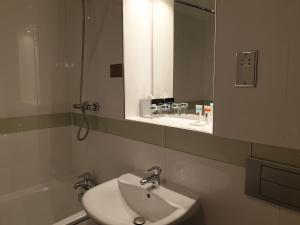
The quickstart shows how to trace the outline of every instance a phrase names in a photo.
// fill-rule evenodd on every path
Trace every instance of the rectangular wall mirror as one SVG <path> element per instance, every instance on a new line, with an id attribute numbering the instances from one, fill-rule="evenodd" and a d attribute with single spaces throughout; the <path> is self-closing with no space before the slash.
<path id="1" fill-rule="evenodd" d="M 213 89 L 214 67 L 215 29 L 215 0 L 151 0 L 144 4 L 143 11 L 146 5 L 151 8 L 148 15 L 151 21 L 151 25 L 148 29 L 144 26 L 142 29 L 150 34 L 149 38 L 151 43 L 148 55 L 143 58 L 150 63 L 150 72 L 147 78 L 141 79 L 141 77 L 146 77 L 145 72 L 134 80 L 136 83 L 139 79 L 150 84 L 145 88 L 146 92 L 140 91 L 131 84 L 127 78 L 128 76 L 133 78 L 132 73 L 127 75 L 125 70 L 125 90 L 136 88 L 135 102 L 131 100 L 125 92 L 126 104 L 139 106 L 134 112 L 126 106 L 126 118 L 129 119 L 186 129 L 210 133 L 213 131 Z M 126 35 L 125 36 L 125 68 L 126 70 Z M 146 40 L 139 39 L 146 45 L 150 43 Z M 146 83 L 140 83 L 141 87 Z M 126 11 L 124 15 L 126 21 Z M 126 33 L 126 26 L 124 31 Z"/>

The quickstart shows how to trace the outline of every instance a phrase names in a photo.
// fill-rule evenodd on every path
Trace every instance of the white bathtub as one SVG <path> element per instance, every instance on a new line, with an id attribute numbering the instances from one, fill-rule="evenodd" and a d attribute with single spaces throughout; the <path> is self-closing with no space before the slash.
<path id="1" fill-rule="evenodd" d="M 36 186 L 16 192 L 0 196 L 0 225 L 51 225 L 67 218 L 81 211 L 82 210 L 77 200 L 77 194 L 73 189 L 74 179 L 65 179 L 53 181 L 43 185 Z M 81 225 L 90 223 L 85 222 L 83 223 L 78 223 Z"/>

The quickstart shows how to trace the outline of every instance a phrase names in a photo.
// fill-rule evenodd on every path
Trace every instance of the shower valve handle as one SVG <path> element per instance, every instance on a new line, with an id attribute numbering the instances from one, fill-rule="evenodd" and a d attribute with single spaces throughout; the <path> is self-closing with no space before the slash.
<path id="1" fill-rule="evenodd" d="M 100 110 L 100 106 L 99 103 L 95 102 L 91 104 L 87 103 L 89 102 L 84 102 L 81 104 L 75 104 L 74 103 L 73 108 L 76 109 L 83 111 L 92 111 L 96 112 Z"/>
<path id="2" fill-rule="evenodd" d="M 74 104 L 73 107 L 75 109 L 81 109 L 81 105 L 79 104 Z"/>

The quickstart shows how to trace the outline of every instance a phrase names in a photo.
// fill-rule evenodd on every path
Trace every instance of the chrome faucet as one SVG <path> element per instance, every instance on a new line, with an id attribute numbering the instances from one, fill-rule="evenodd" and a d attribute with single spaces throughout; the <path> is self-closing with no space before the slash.
<path id="1" fill-rule="evenodd" d="M 92 177 L 92 174 L 88 172 L 87 172 L 85 173 L 84 173 L 77 178 L 81 179 L 73 185 L 74 189 L 79 189 L 77 188 L 81 187 L 85 190 L 88 190 L 97 185 L 96 184 L 96 183 Z"/>
<path id="2" fill-rule="evenodd" d="M 152 186 L 155 187 L 159 187 L 160 185 L 160 175 L 162 171 L 162 169 L 158 166 L 153 166 L 153 167 L 149 169 L 144 171 L 144 172 L 147 176 L 140 180 L 140 184 L 143 185 L 147 184 L 148 183 L 152 183 Z"/>

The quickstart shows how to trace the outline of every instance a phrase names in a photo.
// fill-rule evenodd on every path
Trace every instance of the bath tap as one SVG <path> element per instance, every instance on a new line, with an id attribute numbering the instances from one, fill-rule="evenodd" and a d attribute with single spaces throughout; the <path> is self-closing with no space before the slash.
<path id="1" fill-rule="evenodd" d="M 155 187 L 159 187 L 160 185 L 160 175 L 162 171 L 162 169 L 158 166 L 153 166 L 153 167 L 143 172 L 148 175 L 146 176 L 140 180 L 140 184 L 143 185 L 147 184 L 148 183 L 152 183 L 152 186 Z"/>
<path id="2" fill-rule="evenodd" d="M 88 190 L 95 186 L 96 186 L 96 182 L 93 179 L 91 173 L 87 172 L 83 174 L 78 177 L 80 180 L 73 185 L 74 189 L 79 189 L 77 188 L 82 187 L 83 189 Z"/>

